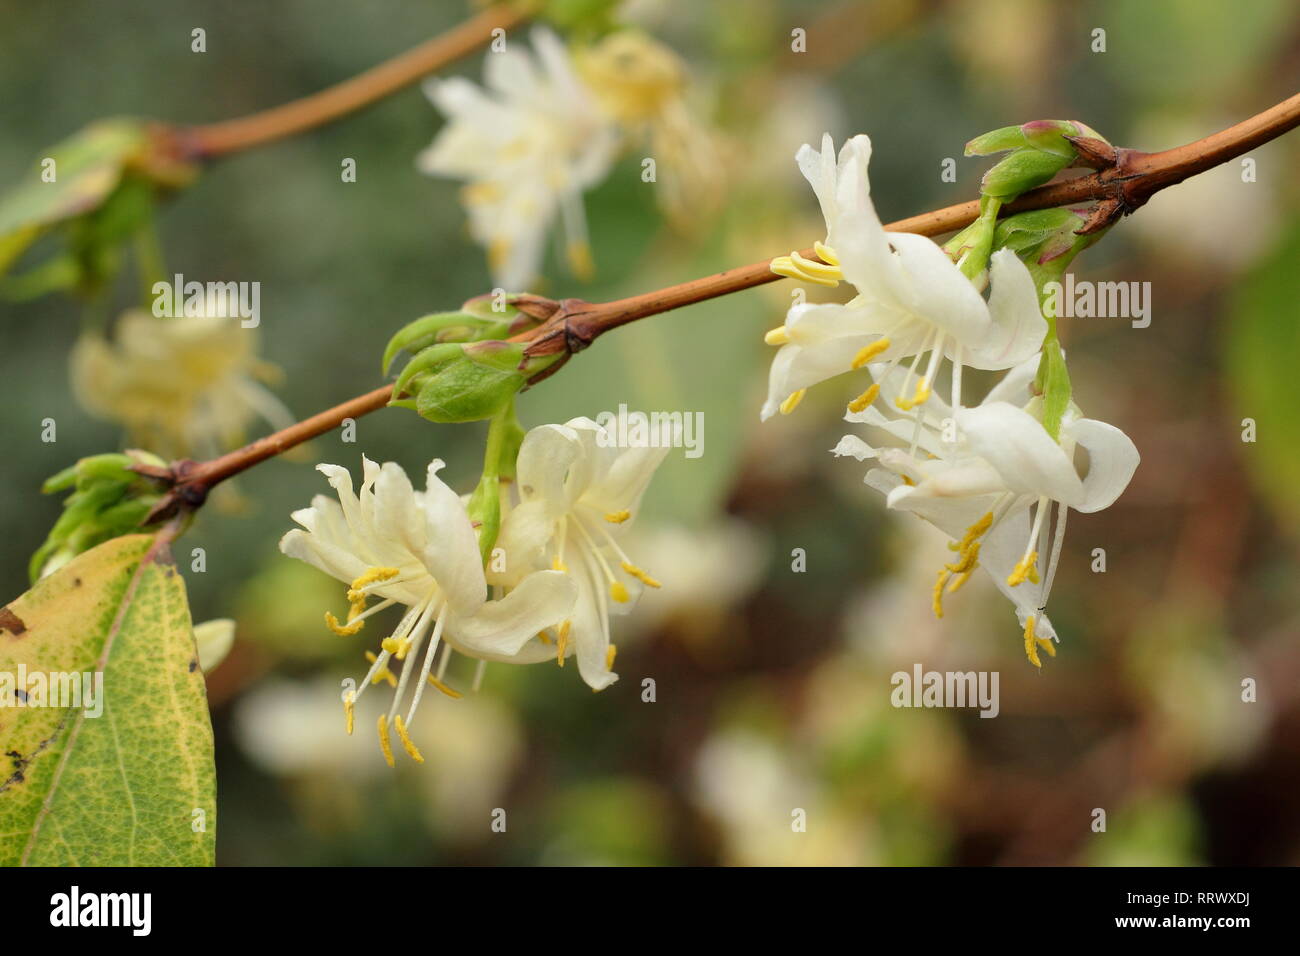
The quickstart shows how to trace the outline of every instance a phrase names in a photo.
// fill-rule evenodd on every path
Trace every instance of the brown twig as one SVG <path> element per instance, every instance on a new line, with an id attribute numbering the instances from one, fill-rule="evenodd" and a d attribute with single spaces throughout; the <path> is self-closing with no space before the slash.
<path id="1" fill-rule="evenodd" d="M 1112 166 L 1084 176 L 1034 189 L 1003 209 L 1004 214 L 1091 201 L 1110 208 L 1108 215 L 1121 216 L 1144 204 L 1155 192 L 1230 160 L 1300 125 L 1300 98 L 1300 93 L 1255 117 L 1193 143 L 1154 154 L 1116 149 Z M 647 317 L 779 280 L 764 261 L 624 299 L 595 304 L 576 299 L 552 300 L 531 296 L 524 300 L 542 324 L 511 339 L 530 343 L 527 353 L 537 355 L 577 352 L 608 330 Z M 303 442 L 332 430 L 346 419 L 359 417 L 385 406 L 391 397 L 391 386 L 384 386 L 213 460 L 201 463 L 186 461 L 174 463 L 168 476 L 174 487 L 148 520 L 157 520 L 180 509 L 198 507 L 215 484 Z M 936 236 L 967 226 L 978 214 L 978 201 L 969 201 L 888 224 L 885 230 Z M 812 249 L 802 254 L 815 259 Z"/>
<path id="2" fill-rule="evenodd" d="M 414 48 L 354 77 L 317 93 L 274 108 L 236 119 L 188 128 L 177 133 L 190 155 L 197 159 L 209 159 L 245 150 L 326 124 L 371 104 L 417 81 L 423 77 L 487 45 L 496 29 L 511 29 L 525 21 L 529 16 L 512 6 L 494 4 L 470 19 Z"/>

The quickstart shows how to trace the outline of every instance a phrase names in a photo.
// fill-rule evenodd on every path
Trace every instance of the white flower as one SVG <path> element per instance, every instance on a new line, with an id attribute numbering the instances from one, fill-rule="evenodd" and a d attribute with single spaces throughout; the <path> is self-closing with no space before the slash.
<path id="1" fill-rule="evenodd" d="M 659 583 L 631 561 L 619 541 L 631 525 L 647 485 L 668 451 L 667 447 L 617 448 L 614 434 L 587 418 L 576 418 L 563 425 L 546 425 L 529 430 L 518 453 L 517 476 L 520 502 L 504 519 L 499 544 L 505 551 L 509 581 L 523 571 L 549 566 L 566 572 L 576 581 L 578 597 L 573 615 L 559 626 L 555 649 L 530 647 L 526 652 L 555 657 L 562 664 L 568 654 L 575 654 L 582 679 L 596 691 L 618 680 L 612 670 L 615 648 L 610 641 L 609 613 L 626 613 L 645 586 L 659 588 Z"/>
<path id="2" fill-rule="evenodd" d="M 240 320 L 208 307 L 202 314 L 159 319 L 143 311 L 128 311 L 119 318 L 111 340 L 98 331 L 82 333 L 70 355 L 71 376 L 77 401 L 94 416 L 124 425 L 130 441 L 166 457 L 215 456 L 244 440 L 245 427 L 258 415 L 278 429 L 292 424 L 295 418 L 260 381 L 275 377 L 279 370 L 257 358 L 255 332 L 241 327 Z"/>
<path id="3" fill-rule="evenodd" d="M 805 281 L 833 286 L 845 278 L 859 294 L 847 304 L 804 304 L 791 307 L 784 324 L 768 333 L 767 343 L 782 346 L 773 361 L 763 419 L 791 410 L 810 386 L 878 360 L 891 368 L 905 358 L 913 359 L 893 400 L 906 411 L 928 400 L 943 358 L 951 360 L 953 405 L 960 405 L 961 368 L 1007 369 L 1039 351 L 1046 329 L 1031 276 L 1012 251 L 1001 250 L 993 255 L 988 275 L 993 289 L 988 300 L 938 245 L 922 235 L 885 232 L 871 201 L 867 170 L 872 145 L 864 134 L 845 142 L 837 162 L 829 134 L 825 135 L 820 153 L 805 144 L 796 155 L 800 168 L 816 192 L 827 226 L 827 243 L 814 246 L 827 265 L 793 254 L 773 261 L 772 271 Z M 862 408 L 875 399 L 870 388 L 849 407 Z M 928 352 L 930 358 L 918 377 L 920 358 Z"/>
<path id="4" fill-rule="evenodd" d="M 1036 359 L 1030 359 L 1011 371 L 978 407 L 950 410 L 937 399 L 914 419 L 889 418 L 873 405 L 845 417 L 881 429 L 910 447 L 875 447 L 853 436 L 844 437 L 834 454 L 877 460 L 882 467 L 869 470 L 865 482 L 885 494 L 889 508 L 912 512 L 952 536 L 957 559 L 940 570 L 934 589 L 933 608 L 941 618 L 943 594 L 957 590 L 976 567 L 983 566 L 1015 605 L 1030 662 L 1040 667 L 1039 648 L 1054 654 L 1055 630 L 1044 612 L 1062 546 L 1068 509 L 1089 513 L 1107 508 L 1126 488 L 1140 460 L 1134 444 L 1121 430 L 1102 422 L 1081 417 L 1073 405 L 1063 419 L 1058 445 L 1039 421 L 1041 399 L 1030 397 Z M 1076 446 L 1088 451 L 1088 473 L 1081 477 L 1073 461 Z M 1054 503 L 1057 509 L 1054 531 L 1047 519 Z"/>
<path id="5" fill-rule="evenodd" d="M 338 501 L 317 495 L 310 506 L 291 515 L 305 530 L 291 529 L 281 540 L 280 549 L 349 584 L 348 599 L 352 606 L 345 626 L 327 612 L 325 621 L 337 634 L 356 634 L 370 615 L 395 604 L 408 608 L 394 632 L 383 640 L 360 689 L 344 699 L 350 733 L 354 702 L 373 684 L 385 679 L 396 688 L 391 707 L 378 723 L 381 746 L 390 764 L 389 725 L 393 726 L 413 759 L 423 760 L 407 732 L 427 684 L 459 697 L 440 680 L 451 649 L 484 661 L 522 662 L 520 654 L 538 632 L 565 617 L 573 608 L 577 588 L 565 575 L 549 570 L 523 576 L 503 599 L 489 601 L 476 531 L 461 499 L 437 475 L 444 462 L 435 459 L 428 467 L 426 492 L 416 493 L 404 471 L 394 463 L 377 464 L 363 457 L 363 484 L 356 494 L 348 470 L 337 465 L 317 465 L 338 494 Z M 438 677 L 430 673 L 440 643 L 447 645 Z M 413 656 L 397 679 L 388 668 L 390 660 L 404 661 Z M 397 713 L 415 676 L 415 684 L 406 716 Z M 412 665 L 428 637 L 422 666 Z M 370 597 L 380 598 L 379 603 L 365 609 Z"/>
<path id="6" fill-rule="evenodd" d="M 538 275 L 544 252 L 544 238 L 558 210 L 564 221 L 569 262 L 576 273 L 590 272 L 591 260 L 581 194 L 607 176 L 617 144 L 617 130 L 588 88 L 581 82 L 560 39 L 541 26 L 532 31 L 533 54 L 512 47 L 487 55 L 482 89 L 464 78 L 426 81 L 425 92 L 449 121 L 416 163 L 424 173 L 466 180 L 463 200 L 469 212 L 471 236 L 487 249 L 494 282 L 509 290 L 523 291 Z"/>

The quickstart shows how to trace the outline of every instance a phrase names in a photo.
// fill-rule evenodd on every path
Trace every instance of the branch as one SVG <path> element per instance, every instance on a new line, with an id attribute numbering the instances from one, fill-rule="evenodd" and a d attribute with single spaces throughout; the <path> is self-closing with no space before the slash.
<path id="1" fill-rule="evenodd" d="M 1102 168 L 1095 173 L 1034 189 L 1002 209 L 1003 215 L 1094 200 L 1115 219 L 1137 208 L 1160 190 L 1237 157 L 1300 125 L 1300 97 L 1300 93 L 1266 111 L 1220 132 L 1180 147 L 1152 154 L 1123 149 L 1083 151 Z M 541 355 L 580 351 L 605 332 L 636 320 L 779 280 L 767 260 L 636 296 L 604 303 L 588 303 L 578 299 L 550 300 L 532 295 L 518 303 L 544 321 L 539 327 L 512 337 L 512 341 L 530 342 L 527 353 Z M 174 463 L 168 472 L 154 475 L 172 483 L 172 488 L 145 524 L 201 505 L 214 485 L 288 449 L 338 427 L 346 418 L 357 418 L 387 405 L 393 387 L 383 386 L 211 461 L 199 463 L 187 460 Z M 935 236 L 968 226 L 979 213 L 979 201 L 969 201 L 887 224 L 885 230 Z M 811 248 L 801 255 L 817 259 Z"/>
<path id="2" fill-rule="evenodd" d="M 528 19 L 527 14 L 503 5 L 493 5 L 465 22 L 390 60 L 323 91 L 277 107 L 241 118 L 179 130 L 177 134 L 194 158 L 209 159 L 230 154 L 261 145 L 332 122 L 394 93 L 488 44 L 495 29 L 512 29 Z"/>

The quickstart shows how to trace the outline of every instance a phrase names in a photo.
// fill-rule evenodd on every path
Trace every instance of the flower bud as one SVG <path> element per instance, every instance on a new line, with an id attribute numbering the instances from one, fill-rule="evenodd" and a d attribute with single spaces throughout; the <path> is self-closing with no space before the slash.
<path id="1" fill-rule="evenodd" d="M 965 148 L 965 155 L 986 155 L 1010 151 L 1007 155 L 986 173 L 982 181 L 982 193 L 1007 203 L 1027 191 L 1048 182 L 1060 171 L 1077 164 L 1080 152 L 1068 137 L 1084 137 L 1106 143 L 1105 139 L 1089 127 L 1077 121 L 1043 120 L 991 131 L 970 141 Z"/>
<path id="2" fill-rule="evenodd" d="M 46 494 L 72 490 L 63 505 L 63 512 L 29 563 L 29 575 L 32 581 L 52 572 L 79 554 L 106 540 L 139 530 L 142 522 L 162 497 L 164 482 L 132 469 L 138 465 L 161 469 L 167 467 L 162 460 L 148 452 L 132 451 L 125 454 L 104 454 L 84 458 L 50 478 L 41 487 Z"/>

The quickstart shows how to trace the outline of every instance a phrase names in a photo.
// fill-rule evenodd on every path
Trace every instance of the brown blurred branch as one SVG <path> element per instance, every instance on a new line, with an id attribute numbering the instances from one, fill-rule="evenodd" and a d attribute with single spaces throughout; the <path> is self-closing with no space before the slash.
<path id="1" fill-rule="evenodd" d="M 1116 219 L 1143 204 L 1156 192 L 1238 156 L 1300 125 L 1300 96 L 1296 95 L 1255 117 L 1193 143 L 1154 154 L 1118 148 L 1097 163 L 1106 167 L 1082 177 L 1038 187 L 1003 209 L 1007 213 L 1061 206 L 1089 200 L 1111 205 Z M 511 339 L 530 343 L 527 352 L 538 355 L 579 352 L 603 333 L 636 320 L 762 285 L 783 278 L 770 271 L 771 259 L 608 303 L 588 303 L 577 299 L 551 300 L 529 295 L 525 308 L 543 323 Z M 345 419 L 360 417 L 385 406 L 391 397 L 391 386 L 384 386 L 208 462 L 182 461 L 155 475 L 173 483 L 170 493 L 149 517 L 148 522 L 201 505 L 210 489 L 218 483 L 288 449 L 338 427 Z M 970 201 L 890 223 L 885 230 L 935 236 L 967 226 L 978 214 L 978 201 Z M 801 254 L 816 258 L 811 248 Z"/>
<path id="2" fill-rule="evenodd" d="M 236 119 L 176 131 L 188 153 L 196 158 L 209 159 L 241 151 L 330 123 L 402 89 L 429 74 L 487 45 L 495 29 L 512 29 L 527 19 L 527 15 L 505 5 L 492 5 L 472 18 L 410 50 L 343 82 L 311 95 L 274 108 Z"/>

